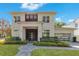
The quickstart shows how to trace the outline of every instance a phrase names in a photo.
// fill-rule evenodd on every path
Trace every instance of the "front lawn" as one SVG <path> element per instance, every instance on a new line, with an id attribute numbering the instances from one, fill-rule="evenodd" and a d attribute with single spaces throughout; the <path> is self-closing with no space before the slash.
<path id="1" fill-rule="evenodd" d="M 0 45 L 0 56 L 12 56 L 16 55 L 16 54 L 18 51 L 18 49 L 20 45 L 18 44 L 2 44 L 4 45 Z"/>
<path id="2" fill-rule="evenodd" d="M 21 39 L 17 38 L 15 39 L 17 40 L 13 39 L 14 38 L 9 36 L 4 39 L 6 40 L 0 40 L 0 56 L 12 56 L 16 55 L 19 50 L 20 49 L 18 49 L 21 45 L 26 44 L 28 43 L 25 41 L 21 41 Z"/>
<path id="3" fill-rule="evenodd" d="M 79 56 L 79 50 L 69 50 L 57 49 L 36 49 L 32 51 L 32 56 Z"/>

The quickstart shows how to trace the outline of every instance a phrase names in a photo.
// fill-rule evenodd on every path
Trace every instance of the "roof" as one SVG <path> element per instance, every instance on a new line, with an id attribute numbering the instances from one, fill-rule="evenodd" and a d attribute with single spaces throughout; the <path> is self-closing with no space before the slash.
<path id="1" fill-rule="evenodd" d="M 79 18 L 76 18 L 74 21 L 74 23 L 79 23 Z"/>
<path id="2" fill-rule="evenodd" d="M 68 30 L 73 30 L 74 32 L 75 28 L 71 28 L 65 27 L 61 27 L 57 28 L 59 27 L 55 28 L 56 29 L 61 29 L 62 32 L 63 29 Z"/>
<path id="3" fill-rule="evenodd" d="M 70 26 L 65 25 L 61 27 L 64 28 L 75 29 L 75 27 L 71 26 Z"/>
<path id="4" fill-rule="evenodd" d="M 45 14 L 56 14 L 56 12 L 11 12 L 11 14 L 18 14 L 29 13 L 34 13 Z"/>

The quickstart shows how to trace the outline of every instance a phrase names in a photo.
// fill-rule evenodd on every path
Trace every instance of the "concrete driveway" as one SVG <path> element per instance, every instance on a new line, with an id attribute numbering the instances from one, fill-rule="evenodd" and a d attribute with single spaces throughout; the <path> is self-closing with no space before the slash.
<path id="1" fill-rule="evenodd" d="M 78 50 L 79 46 L 79 42 L 70 42 L 70 45 L 71 47 L 76 49 L 77 48 Z"/>

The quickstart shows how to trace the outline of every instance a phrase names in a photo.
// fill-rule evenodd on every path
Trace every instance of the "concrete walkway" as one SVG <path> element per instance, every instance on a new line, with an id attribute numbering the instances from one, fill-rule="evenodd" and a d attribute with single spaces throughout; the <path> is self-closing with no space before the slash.
<path id="1" fill-rule="evenodd" d="M 29 43 L 26 45 L 24 45 L 19 48 L 20 51 L 15 55 L 18 56 L 31 56 L 31 52 L 35 49 L 43 48 L 48 49 L 60 49 L 73 50 L 79 50 L 79 43 L 70 43 L 70 46 L 72 47 L 53 47 L 41 46 L 35 46 L 31 44 L 33 43 Z"/>
<path id="2" fill-rule="evenodd" d="M 30 56 L 32 51 L 33 50 L 37 48 L 38 47 L 31 44 L 33 43 L 29 43 L 25 45 L 24 45 L 19 48 L 20 51 L 15 55 L 18 56 Z"/>

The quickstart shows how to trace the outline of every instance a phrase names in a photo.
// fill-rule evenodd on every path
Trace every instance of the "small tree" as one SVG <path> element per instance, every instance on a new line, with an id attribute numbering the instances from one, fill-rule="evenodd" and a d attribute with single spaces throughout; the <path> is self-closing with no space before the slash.
<path id="1" fill-rule="evenodd" d="M 54 23 L 55 27 L 61 27 L 66 24 L 63 22 L 55 21 L 55 25 Z"/>

